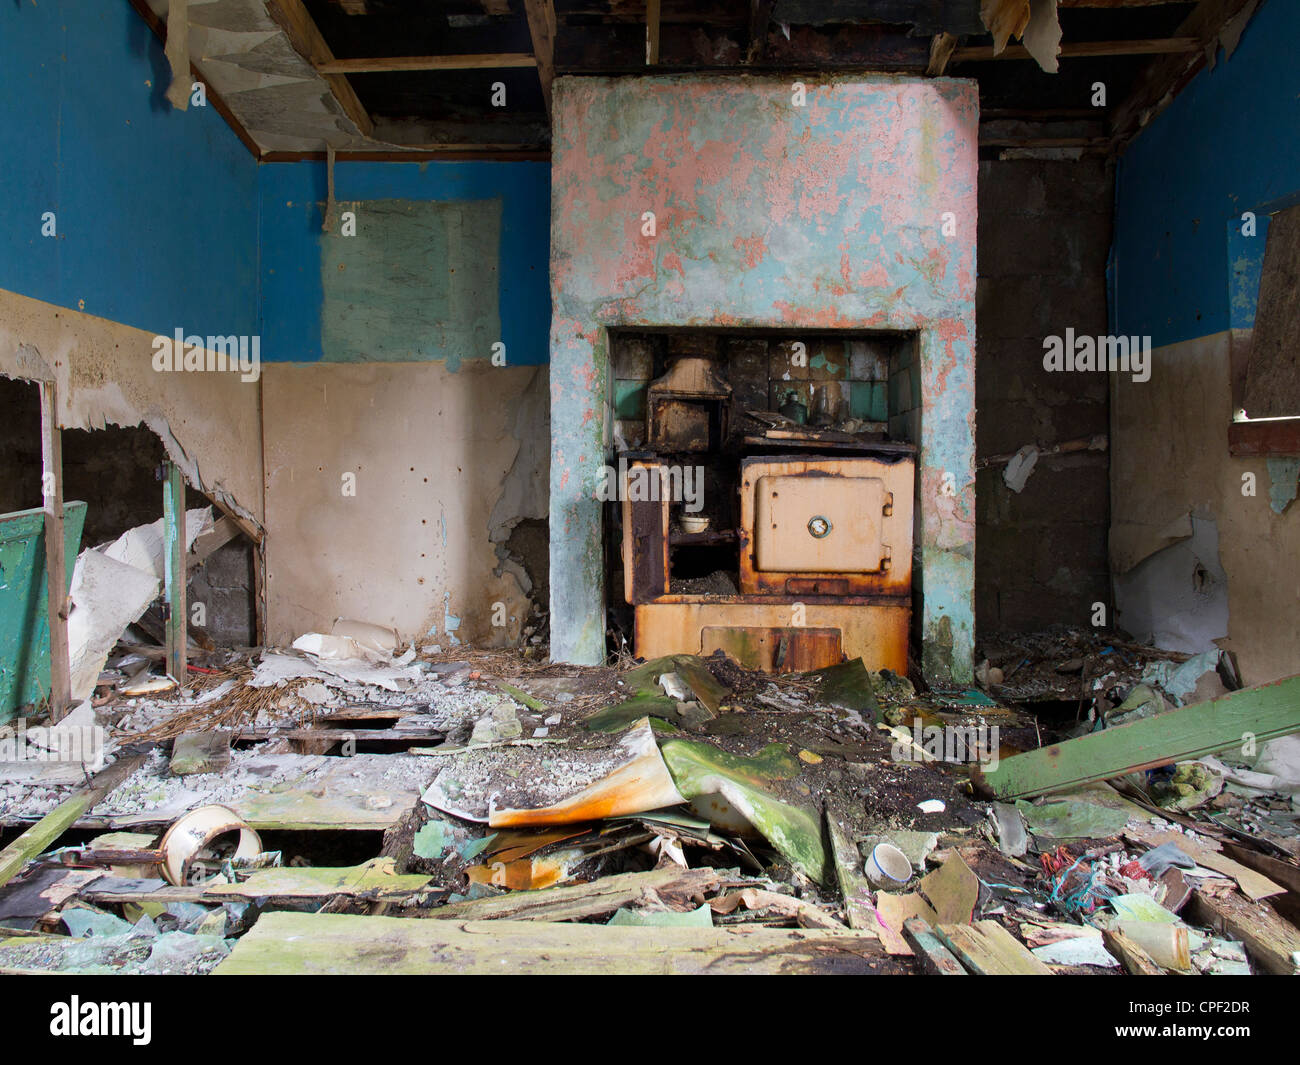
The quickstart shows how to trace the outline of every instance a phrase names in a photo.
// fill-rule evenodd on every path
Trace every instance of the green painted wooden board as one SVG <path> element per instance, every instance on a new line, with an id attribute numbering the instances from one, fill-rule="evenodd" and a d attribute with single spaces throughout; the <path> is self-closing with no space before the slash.
<path id="1" fill-rule="evenodd" d="M 44 544 L 44 511 L 38 508 L 0 515 L 0 723 L 15 717 L 20 708 L 43 699 L 50 691 L 50 656 L 47 608 L 48 597 Z M 74 501 L 65 503 L 65 538 L 66 582 L 70 585 L 84 525 L 87 503 Z"/>
<path id="2" fill-rule="evenodd" d="M 325 975 L 444 974 L 739 974 L 818 973 L 867 974 L 884 965 L 884 953 L 876 937 L 848 930 L 632 927 L 532 921 L 453 921 L 314 913 L 264 912 L 215 971 L 216 975 L 279 974 Z"/>
<path id="3" fill-rule="evenodd" d="M 1250 736 L 1255 744 L 1300 731 L 1300 674 L 1231 693 L 1214 700 L 1181 708 L 1007 758 L 983 777 L 983 784 L 1000 798 L 1030 797 L 1089 782 L 1110 779 L 1130 772 L 1171 764 L 1242 746 Z"/>

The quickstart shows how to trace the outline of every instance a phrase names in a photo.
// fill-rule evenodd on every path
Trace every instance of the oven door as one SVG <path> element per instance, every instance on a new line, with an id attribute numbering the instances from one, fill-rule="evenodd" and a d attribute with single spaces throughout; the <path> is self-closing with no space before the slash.
<path id="1" fill-rule="evenodd" d="M 805 475 L 769 475 L 760 477 L 756 482 L 754 540 L 756 568 L 761 571 L 793 573 L 874 573 L 882 570 L 882 559 L 888 556 L 882 545 L 882 515 L 886 490 L 884 481 L 878 478 Z"/>

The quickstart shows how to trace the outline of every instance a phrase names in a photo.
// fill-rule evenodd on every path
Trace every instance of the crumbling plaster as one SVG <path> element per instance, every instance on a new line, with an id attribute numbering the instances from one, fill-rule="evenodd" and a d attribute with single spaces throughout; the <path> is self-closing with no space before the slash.
<path id="1" fill-rule="evenodd" d="M 231 372 L 158 372 L 153 368 L 153 333 L 0 290 L 0 373 L 17 379 L 55 381 L 60 427 L 96 430 L 110 424 L 124 426 L 144 425 L 160 436 L 169 458 L 184 470 L 188 483 L 244 517 L 260 524 L 262 509 L 259 385 Z"/>
<path id="2" fill-rule="evenodd" d="M 1245 683 L 1259 685 L 1300 671 L 1294 619 L 1300 615 L 1300 505 L 1293 503 L 1280 515 L 1270 507 L 1268 470 L 1264 457 L 1231 457 L 1227 434 L 1231 420 L 1230 331 L 1154 349 L 1150 381 L 1138 383 L 1121 374 L 1112 380 L 1111 412 L 1112 562 L 1118 588 L 1122 588 L 1142 561 L 1193 537 L 1192 517 L 1217 523 L 1219 557 L 1199 559 L 1209 574 L 1226 574 L 1228 605 L 1227 636 L 1213 642 L 1236 653 Z M 1162 615 L 1164 628 L 1179 627 L 1179 619 L 1167 616 L 1190 598 L 1198 579 L 1198 560 L 1188 556 L 1180 587 L 1169 587 L 1163 600 L 1146 602 L 1143 614 Z M 1253 474 L 1253 494 L 1247 494 L 1246 474 Z M 1122 611 L 1117 619 L 1121 627 L 1127 621 Z"/>
<path id="3" fill-rule="evenodd" d="M 925 586 L 922 614 L 923 670 L 933 679 L 962 681 L 971 677 L 974 567 L 974 391 L 977 93 L 973 81 L 872 76 L 818 79 L 806 85 L 806 105 L 795 106 L 793 78 L 669 76 L 640 78 L 562 78 L 555 81 L 552 189 L 551 480 L 551 647 L 554 660 L 595 664 L 605 656 L 597 483 L 607 453 L 608 327 L 636 325 L 918 330 L 922 378 L 919 557 Z M 655 236 L 641 234 L 646 211 L 655 212 Z M 944 212 L 951 212 L 955 232 L 943 233 Z"/>

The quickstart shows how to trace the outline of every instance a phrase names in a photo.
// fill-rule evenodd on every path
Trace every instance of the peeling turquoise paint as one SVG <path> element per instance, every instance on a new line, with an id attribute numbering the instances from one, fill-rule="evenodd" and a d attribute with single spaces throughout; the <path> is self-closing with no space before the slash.
<path id="1" fill-rule="evenodd" d="M 356 222 L 355 235 L 323 234 L 320 258 L 322 354 L 325 361 L 380 362 L 443 360 L 453 372 L 463 359 L 490 359 L 492 345 L 502 339 L 498 299 L 497 256 L 483 252 L 500 246 L 502 203 L 499 199 L 451 202 L 398 200 L 353 201 L 336 203 L 336 216 L 348 211 Z"/>
<path id="2" fill-rule="evenodd" d="M 505 343 L 507 366 L 545 364 L 551 308 L 546 284 L 549 169 L 542 162 L 338 162 L 335 168 L 336 228 L 327 236 L 321 230 L 328 183 L 323 162 L 266 164 L 257 169 L 261 198 L 260 251 L 262 358 L 267 361 L 445 360 L 452 369 L 464 358 L 490 359 L 492 342 Z M 356 237 L 341 236 L 341 211 L 356 210 Z M 364 281 L 359 287 L 337 277 L 355 269 L 351 256 L 359 257 Z M 366 308 L 362 314 L 351 313 L 348 304 Z"/>
<path id="3" fill-rule="evenodd" d="M 552 187 L 551 476 L 552 658 L 594 664 L 604 657 L 599 503 L 594 492 L 608 443 L 606 329 L 617 326 L 714 326 L 917 331 L 919 338 L 921 525 L 919 540 L 925 576 L 922 639 L 946 646 L 935 679 L 969 681 L 973 625 L 974 463 L 974 305 L 978 110 L 974 82 L 880 76 L 828 79 L 807 85 L 807 107 L 793 107 L 785 78 L 668 77 L 559 79 L 555 86 Z M 941 233 L 945 211 L 957 216 L 957 236 Z M 655 236 L 643 236 L 644 213 L 654 212 Z"/>

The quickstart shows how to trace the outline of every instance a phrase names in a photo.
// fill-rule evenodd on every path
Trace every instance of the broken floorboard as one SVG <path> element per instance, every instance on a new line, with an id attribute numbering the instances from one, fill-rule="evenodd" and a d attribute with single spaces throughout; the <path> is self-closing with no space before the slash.
<path id="1" fill-rule="evenodd" d="M 674 865 L 657 870 L 611 875 L 587 884 L 564 885 L 532 891 L 523 891 L 451 904 L 417 912 L 414 916 L 442 919 L 477 920 L 495 920 L 499 919 L 558 922 L 571 921 L 612 913 L 621 908 L 650 899 L 689 901 L 698 906 L 705 895 L 717 891 L 729 880 L 710 868 L 683 869 Z"/>
<path id="2" fill-rule="evenodd" d="M 877 939 L 849 930 L 632 927 L 566 923 L 495 921 L 435 921 L 400 918 L 278 912 L 264 914 L 214 972 L 218 975 L 269 974 L 526 974 L 868 974 L 890 967 Z"/>
<path id="3" fill-rule="evenodd" d="M 995 920 L 982 920 L 970 925 L 940 925 L 935 928 L 938 939 L 972 972 L 978 975 L 1052 975 L 1052 970 L 1034 955 Z"/>
<path id="4" fill-rule="evenodd" d="M 1001 760 L 996 768 L 983 775 L 980 784 L 1001 799 L 1027 798 L 1089 782 L 1110 779 L 1143 770 L 1194 759 L 1241 745 L 1243 735 L 1253 734 L 1256 744 L 1300 731 L 1300 674 L 1274 682 L 1233 692 L 1211 701 L 1183 707 L 1127 724 L 1116 726 Z"/>
<path id="5" fill-rule="evenodd" d="M 1197 889 L 1188 903 L 1186 914 L 1192 920 L 1211 928 L 1218 934 L 1243 942 L 1248 954 L 1258 967 L 1277 975 L 1300 975 L 1300 931 L 1265 904 L 1251 902 L 1235 894 L 1216 897 L 1202 889 Z"/>
<path id="6" fill-rule="evenodd" d="M 72 794 L 0 852 L 0 886 L 4 885 L 22 870 L 27 861 L 51 847 L 69 827 L 106 796 L 144 762 L 147 754 L 138 754 L 124 757 L 97 775 L 90 784 Z"/>

